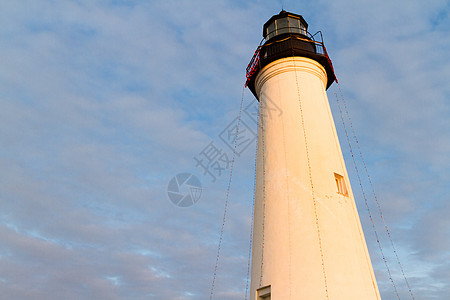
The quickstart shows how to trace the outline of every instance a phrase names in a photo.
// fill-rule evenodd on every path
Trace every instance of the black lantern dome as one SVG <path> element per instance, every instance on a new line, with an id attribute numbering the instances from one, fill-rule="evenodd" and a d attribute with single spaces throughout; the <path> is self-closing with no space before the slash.
<path id="1" fill-rule="evenodd" d="M 263 26 L 263 36 L 267 42 L 273 37 L 285 34 L 300 34 L 307 37 L 307 32 L 308 24 L 301 15 L 285 12 L 287 11 L 281 10 L 280 14 L 272 16 Z"/>

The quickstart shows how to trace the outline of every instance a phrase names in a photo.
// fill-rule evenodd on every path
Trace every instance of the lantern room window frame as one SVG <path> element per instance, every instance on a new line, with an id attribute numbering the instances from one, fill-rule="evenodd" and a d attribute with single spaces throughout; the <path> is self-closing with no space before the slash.
<path id="1" fill-rule="evenodd" d="M 304 35 L 307 36 L 307 29 L 308 25 L 302 16 L 282 11 L 280 14 L 273 17 L 264 25 L 264 36 L 267 41 L 274 37 L 283 34 L 287 34 L 291 33 Z"/>

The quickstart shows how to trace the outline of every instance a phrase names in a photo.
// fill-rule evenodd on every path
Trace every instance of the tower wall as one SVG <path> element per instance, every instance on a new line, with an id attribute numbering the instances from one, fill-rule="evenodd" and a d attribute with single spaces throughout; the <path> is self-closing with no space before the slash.
<path id="1" fill-rule="evenodd" d="M 289 57 L 274 61 L 260 71 L 255 80 L 255 89 L 261 104 L 259 124 L 253 245 L 251 283 L 251 300 L 257 299 L 257 289 L 270 285 L 271 300 L 301 299 L 306 300 L 327 299 L 327 293 L 329 299 L 362 300 L 380 299 L 379 293 L 354 200 L 326 93 L 327 74 L 322 65 L 312 59 L 300 57 Z M 282 114 L 275 112 L 274 107 L 278 107 Z"/>

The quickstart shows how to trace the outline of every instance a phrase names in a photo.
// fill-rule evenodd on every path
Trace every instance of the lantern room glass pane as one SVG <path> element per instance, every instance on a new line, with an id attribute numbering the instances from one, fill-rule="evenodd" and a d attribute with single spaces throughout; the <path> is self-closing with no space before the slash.
<path id="1" fill-rule="evenodd" d="M 283 18 L 276 20 L 277 34 L 289 33 L 289 25 L 288 18 Z"/>
<path id="2" fill-rule="evenodd" d="M 269 24 L 267 28 L 267 35 L 268 39 L 273 38 L 271 37 L 275 36 L 276 32 L 275 27 L 275 22 L 274 22 L 270 24 Z"/>
<path id="3" fill-rule="evenodd" d="M 296 33 L 300 34 L 301 32 L 300 25 L 301 27 L 299 19 L 294 18 L 290 17 L 288 19 L 289 22 L 290 32 L 295 33 Z"/>
<path id="4" fill-rule="evenodd" d="M 307 35 L 307 31 L 303 24 L 299 21 L 301 30 L 301 34 Z"/>
<path id="5" fill-rule="evenodd" d="M 287 16 L 277 19 L 275 19 L 269 24 L 265 28 L 265 35 L 266 41 L 278 35 L 291 33 L 298 34 L 307 35 L 306 27 L 304 23 L 300 20 L 302 19 L 291 16 Z"/>

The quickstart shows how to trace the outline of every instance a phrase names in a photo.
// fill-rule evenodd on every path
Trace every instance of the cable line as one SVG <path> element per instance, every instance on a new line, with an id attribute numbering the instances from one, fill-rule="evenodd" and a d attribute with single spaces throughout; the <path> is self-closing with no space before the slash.
<path id="1" fill-rule="evenodd" d="M 287 167 L 288 165 L 286 147 L 285 123 L 283 118 L 281 118 L 282 126 L 282 137 L 283 143 L 284 165 L 285 163 L 284 169 L 286 189 L 287 214 L 287 222 L 288 244 L 288 250 L 289 248 L 288 255 L 289 267 L 288 271 L 289 285 L 289 299 L 291 299 L 292 293 L 292 271 L 291 273 L 292 265 L 292 247 L 291 224 L 291 201 L 290 192 L 289 179 Z M 280 100 L 282 101 L 282 97 Z"/>
<path id="2" fill-rule="evenodd" d="M 364 200 L 368 213 L 369 217 L 377 242 L 378 246 L 390 279 L 396 295 L 399 300 L 400 298 L 394 280 L 391 273 L 387 259 L 382 248 L 380 239 L 377 232 L 370 208 L 368 204 L 367 196 L 366 195 L 362 182 L 358 167 L 357 166 L 355 157 L 352 148 L 349 136 L 346 125 L 344 120 L 342 111 L 337 94 L 335 93 L 340 114 L 343 125 L 346 135 L 346 137 L 353 162 L 354 166 L 357 176 Z"/>
<path id="3" fill-rule="evenodd" d="M 309 152 L 308 147 L 308 143 L 305 125 L 303 110 L 302 103 L 300 95 L 300 90 L 299 86 L 294 54 L 294 52 L 292 58 L 294 68 L 296 85 L 297 85 L 298 102 L 300 111 L 301 124 L 303 131 L 306 153 L 307 162 L 311 189 L 316 224 L 321 261 L 324 280 L 325 294 L 327 299 L 329 299 L 329 296 L 327 280 L 324 258 L 324 253 L 322 245 L 322 241 L 320 231 L 319 219 L 318 214 L 317 203 L 313 181 L 312 176 L 312 171 Z"/>
<path id="4" fill-rule="evenodd" d="M 251 217 L 252 215 L 251 222 L 250 235 L 249 244 L 248 255 L 247 274 L 246 281 L 245 300 L 249 299 L 248 298 L 249 288 L 250 275 L 251 265 L 251 258 L 253 242 L 253 233 L 254 211 L 255 204 L 256 186 L 256 178 L 257 160 L 258 144 L 258 140 L 257 138 L 256 143 L 254 167 L 255 171 L 254 184 L 253 195 L 252 206 Z M 259 126 L 259 114 L 258 112 L 257 121 L 257 126 Z"/>
<path id="5" fill-rule="evenodd" d="M 211 286 L 210 295 L 210 300 L 213 299 L 215 284 L 219 262 L 220 255 L 223 238 L 224 229 L 227 215 L 228 204 L 229 200 L 229 196 L 231 185 L 234 165 L 236 156 L 237 142 L 237 137 L 238 137 L 241 120 L 242 111 L 244 96 L 245 87 L 243 87 L 238 118 L 238 122 L 236 128 L 236 134 L 234 142 L 234 146 L 231 164 L 230 168 L 230 172 L 227 189 L 225 201 L 223 217 L 222 222 L 219 239 L 216 260 L 213 278 Z"/>
<path id="6" fill-rule="evenodd" d="M 383 222 L 385 229 L 395 256 L 403 277 L 412 299 L 415 299 L 411 288 L 409 284 L 402 265 L 401 263 L 389 229 L 385 220 L 382 210 L 380 202 L 377 197 L 375 191 L 373 184 L 366 165 L 361 149 L 356 133 L 353 126 L 352 120 L 350 116 L 349 111 L 340 86 L 341 85 L 337 84 L 343 104 L 345 109 L 346 115 L 349 121 L 355 143 L 356 143 L 360 158 L 362 162 L 373 196 L 377 206 L 380 217 Z M 339 99 L 338 104 L 341 115 L 342 119 L 342 114 L 341 109 L 339 105 Z"/>
<path id="7" fill-rule="evenodd" d="M 265 122 L 264 117 L 264 107 L 263 103 L 264 99 L 261 97 L 259 112 L 259 119 L 261 120 L 262 154 L 262 160 L 263 176 L 262 180 L 263 188 L 263 197 L 262 220 L 262 242 L 261 253 L 260 276 L 260 287 L 262 287 L 264 266 L 264 257 L 265 235 L 265 217 L 266 197 L 266 193 L 265 180 L 266 176 L 265 163 L 265 139 L 264 126 Z"/>

